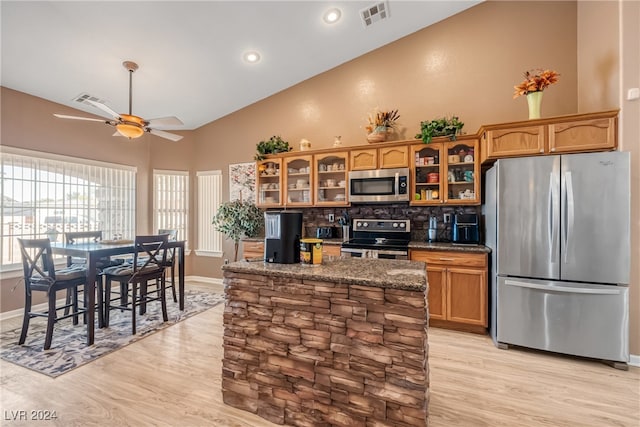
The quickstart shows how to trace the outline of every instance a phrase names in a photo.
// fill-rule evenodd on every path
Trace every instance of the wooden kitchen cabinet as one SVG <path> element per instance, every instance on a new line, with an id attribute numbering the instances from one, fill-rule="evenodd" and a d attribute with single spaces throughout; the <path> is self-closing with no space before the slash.
<path id="1" fill-rule="evenodd" d="M 263 208 L 276 207 L 280 206 L 282 201 L 282 174 L 280 173 L 282 168 L 282 159 L 279 158 L 257 161 L 256 168 L 257 173 L 256 178 L 256 205 Z"/>
<path id="2" fill-rule="evenodd" d="M 481 151 L 482 163 L 506 157 L 521 157 L 526 156 L 615 150 L 617 146 L 617 124 L 618 110 L 572 115 L 484 126 L 480 129 L 481 139 Z"/>
<path id="3" fill-rule="evenodd" d="M 617 146 L 616 133 L 617 125 L 617 113 L 615 117 L 588 118 L 559 123 L 553 123 L 549 124 L 549 151 L 552 153 L 564 153 L 580 151 L 591 151 L 614 150 Z"/>
<path id="4" fill-rule="evenodd" d="M 349 204 L 347 190 L 348 172 L 349 166 L 348 162 L 349 158 L 347 150 L 342 152 L 336 152 L 317 154 L 313 156 L 314 166 L 314 176 L 312 182 L 312 186 L 314 193 L 315 206 L 346 206 Z"/>
<path id="5" fill-rule="evenodd" d="M 409 147 L 405 144 L 377 148 L 359 149 L 354 149 L 350 151 L 350 170 L 364 170 L 409 167 Z"/>
<path id="6" fill-rule="evenodd" d="M 417 250 L 412 250 L 410 254 L 411 260 L 425 261 L 427 265 L 429 316 L 430 326 L 442 327 L 480 333 L 485 333 L 488 325 L 488 315 L 487 254 L 477 253 Z"/>
<path id="7" fill-rule="evenodd" d="M 341 254 L 341 246 L 339 245 L 334 245 L 336 244 L 329 245 L 325 243 L 324 245 L 323 243 L 323 257 L 326 256 L 340 256 Z"/>
<path id="8" fill-rule="evenodd" d="M 312 186 L 314 174 L 313 155 L 297 155 L 299 156 L 284 157 L 282 166 L 284 179 L 283 182 L 283 205 L 292 207 L 313 206 L 313 195 Z"/>
<path id="9" fill-rule="evenodd" d="M 479 143 L 478 138 L 468 137 L 452 141 L 442 138 L 438 141 L 427 144 L 415 144 L 410 147 L 410 151 L 413 161 L 412 168 L 412 192 L 413 196 L 412 205 L 435 205 L 444 204 L 467 205 L 480 205 L 480 176 Z"/>
<path id="10" fill-rule="evenodd" d="M 264 241 L 242 241 L 242 255 L 243 259 L 264 258 Z"/>

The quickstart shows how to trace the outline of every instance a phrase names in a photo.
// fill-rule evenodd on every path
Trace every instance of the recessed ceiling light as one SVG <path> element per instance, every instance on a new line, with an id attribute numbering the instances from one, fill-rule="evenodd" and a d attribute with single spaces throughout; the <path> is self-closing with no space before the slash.
<path id="1" fill-rule="evenodd" d="M 330 9 L 324 14 L 323 19 L 327 24 L 332 24 L 336 22 L 340 19 L 341 15 L 341 13 L 340 9 L 336 8 L 331 8 L 333 9 Z"/>
<path id="2" fill-rule="evenodd" d="M 251 51 L 244 53 L 243 57 L 246 62 L 251 63 L 256 63 L 260 61 L 260 55 L 258 52 L 254 51 Z"/>

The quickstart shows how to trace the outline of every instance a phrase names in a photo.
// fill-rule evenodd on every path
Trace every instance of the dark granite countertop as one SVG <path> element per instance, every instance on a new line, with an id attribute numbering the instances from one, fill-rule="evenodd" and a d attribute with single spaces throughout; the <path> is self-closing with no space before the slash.
<path id="1" fill-rule="evenodd" d="M 426 290 L 426 263 L 418 261 L 329 257 L 325 257 L 322 264 L 313 266 L 298 264 L 283 264 L 267 263 L 259 261 L 240 261 L 222 266 L 223 271 L 270 276 L 284 277 L 315 280 L 376 287 L 420 291 Z"/>
<path id="2" fill-rule="evenodd" d="M 409 245 L 409 249 L 430 250 L 455 251 L 456 252 L 483 253 L 489 253 L 492 251 L 489 247 L 482 245 L 472 245 L 456 244 L 448 242 L 439 242 L 431 243 L 423 241 L 411 241 Z M 342 239 L 339 238 L 335 239 L 323 239 L 323 244 L 338 246 L 342 244 Z M 264 237 L 258 237 L 254 238 L 245 238 L 244 241 L 259 242 L 264 241 Z"/>
<path id="3" fill-rule="evenodd" d="M 492 251 L 489 247 L 482 245 L 478 245 L 456 244 L 448 242 L 435 242 L 433 243 L 417 241 L 411 241 L 409 245 L 409 249 L 429 250 L 452 251 L 458 252 L 479 253 L 489 253 Z"/>

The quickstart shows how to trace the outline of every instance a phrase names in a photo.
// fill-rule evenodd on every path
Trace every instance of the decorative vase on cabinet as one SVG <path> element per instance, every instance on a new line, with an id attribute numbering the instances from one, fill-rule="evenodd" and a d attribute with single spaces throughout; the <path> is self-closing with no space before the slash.
<path id="1" fill-rule="evenodd" d="M 543 91 L 534 91 L 536 92 L 531 92 L 527 94 L 527 100 L 529 111 L 529 119 L 539 119 L 541 116 L 541 103 L 542 99 Z"/>

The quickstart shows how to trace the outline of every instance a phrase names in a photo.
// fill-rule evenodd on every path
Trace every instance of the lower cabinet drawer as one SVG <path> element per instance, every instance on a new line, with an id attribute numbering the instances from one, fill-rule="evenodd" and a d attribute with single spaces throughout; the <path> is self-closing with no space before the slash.
<path id="1" fill-rule="evenodd" d="M 415 251 L 411 251 L 411 259 L 425 262 L 428 264 L 436 264 L 440 265 L 444 264 L 449 265 L 458 265 L 466 267 L 485 267 L 487 264 L 487 255 L 483 253 L 452 252 L 446 251 L 434 251 L 419 250 Z"/>

